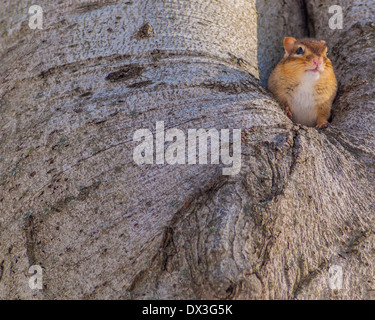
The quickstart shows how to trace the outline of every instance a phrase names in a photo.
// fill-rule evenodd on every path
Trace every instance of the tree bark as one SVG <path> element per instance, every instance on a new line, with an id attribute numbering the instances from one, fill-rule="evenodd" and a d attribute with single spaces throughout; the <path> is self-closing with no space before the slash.
<path id="1" fill-rule="evenodd" d="M 374 289 L 374 104 L 374 24 L 359 4 L 344 3 L 344 30 L 328 31 L 328 1 L 284 2 L 272 7 L 269 1 L 224 0 L 220 1 L 49 1 L 41 4 L 44 10 L 44 30 L 31 30 L 28 26 L 27 6 L 32 4 L 26 1 L 6 2 L 1 12 L 0 83 L 0 297 L 30 299 L 167 299 L 365 299 Z M 260 83 L 270 71 L 270 66 L 282 52 L 280 29 L 291 35 L 323 37 L 329 31 L 327 42 L 341 88 L 334 105 L 332 126 L 325 131 L 293 124 Z M 242 165 L 240 174 L 229 176 L 222 175 L 222 165 L 202 165 L 135 164 L 133 134 L 138 129 L 149 129 L 155 135 L 156 121 L 164 121 L 166 129 L 177 128 L 185 132 L 191 128 L 242 129 Z M 31 290 L 28 286 L 30 265 L 41 265 L 43 272 L 43 291 Z M 343 286 L 342 290 L 331 290 L 328 284 L 330 268 L 334 264 L 343 268 Z M 265 32 L 272 21 L 280 25 Z M 293 25 L 294 12 L 298 13 L 298 23 Z M 270 49 L 273 57 L 263 58 Z M 278 8 L 278 16 L 269 14 Z"/>

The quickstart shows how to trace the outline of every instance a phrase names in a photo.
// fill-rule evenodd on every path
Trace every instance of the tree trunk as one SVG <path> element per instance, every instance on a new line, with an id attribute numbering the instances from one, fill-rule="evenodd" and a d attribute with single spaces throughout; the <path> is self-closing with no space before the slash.
<path id="1" fill-rule="evenodd" d="M 375 289 L 374 204 L 374 66 L 374 23 L 360 4 L 342 3 L 345 14 L 343 30 L 328 31 L 328 1 L 285 1 L 279 4 L 268 1 L 222 0 L 158 1 L 49 1 L 41 4 L 44 11 L 43 30 L 28 28 L 28 11 L 31 1 L 6 1 L 1 13 L 0 84 L 0 298 L 69 299 L 151 299 L 285 299 L 368 298 Z M 327 41 L 340 85 L 338 96 L 334 105 L 332 126 L 324 131 L 293 124 L 260 83 L 265 81 L 282 50 L 282 36 L 306 36 L 310 34 Z M 133 137 L 137 129 L 149 129 L 155 138 L 158 121 L 164 121 L 165 130 L 176 128 L 185 133 L 190 129 L 242 129 L 241 172 L 235 175 L 223 175 L 224 164 L 178 164 L 158 163 L 136 165 L 133 155 L 138 144 Z M 43 271 L 43 290 L 31 290 L 28 285 L 31 265 L 40 265 Z M 342 267 L 343 289 L 333 291 L 329 285 L 331 266 Z"/>

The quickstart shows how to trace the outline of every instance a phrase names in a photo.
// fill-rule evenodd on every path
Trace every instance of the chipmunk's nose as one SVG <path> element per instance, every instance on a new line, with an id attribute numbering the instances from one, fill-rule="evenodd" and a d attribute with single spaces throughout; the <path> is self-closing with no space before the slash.
<path id="1" fill-rule="evenodd" d="M 319 66 L 322 64 L 322 58 L 320 57 L 317 57 L 313 58 L 313 61 L 314 65 Z"/>

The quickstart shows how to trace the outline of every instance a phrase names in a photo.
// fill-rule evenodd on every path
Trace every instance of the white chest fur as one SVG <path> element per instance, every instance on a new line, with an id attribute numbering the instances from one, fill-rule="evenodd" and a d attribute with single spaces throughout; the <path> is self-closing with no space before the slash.
<path id="1" fill-rule="evenodd" d="M 290 106 L 292 114 L 292 118 L 294 121 L 303 125 L 312 126 L 316 126 L 315 97 L 315 85 L 320 76 L 319 72 L 306 72 L 300 83 L 294 92 Z"/>

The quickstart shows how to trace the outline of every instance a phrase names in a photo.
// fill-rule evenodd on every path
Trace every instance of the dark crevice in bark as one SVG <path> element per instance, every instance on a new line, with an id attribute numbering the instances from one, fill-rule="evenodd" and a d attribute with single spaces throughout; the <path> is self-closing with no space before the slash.
<path id="1" fill-rule="evenodd" d="M 25 232 L 25 236 L 26 240 L 25 244 L 26 248 L 26 254 L 29 262 L 29 266 L 35 265 L 36 263 L 35 246 L 36 248 L 36 232 L 35 227 L 34 218 L 35 217 L 32 216 L 25 218 L 25 229 L 24 227 Z"/>
<path id="2" fill-rule="evenodd" d="M 2 260 L 0 264 L 0 280 L 1 282 L 4 272 L 4 260 Z"/>
<path id="3" fill-rule="evenodd" d="M 161 268 L 162 272 L 167 270 L 167 265 L 169 257 L 171 257 L 178 252 L 177 251 L 177 250 L 173 240 L 174 232 L 173 228 L 169 226 L 165 228 L 165 230 L 160 248 L 161 264 Z"/>
<path id="4" fill-rule="evenodd" d="M 112 72 L 106 76 L 105 80 L 112 82 L 116 82 L 123 81 L 131 79 L 138 77 L 144 72 L 144 68 L 139 66 L 140 65 L 132 64 L 127 66 L 123 67 L 119 70 Z"/>
<path id="5" fill-rule="evenodd" d="M 307 32 L 307 37 L 314 37 L 315 33 L 314 30 L 313 21 L 314 21 L 312 17 L 311 18 L 311 14 L 308 9 L 308 4 L 307 6 L 306 0 L 302 0 L 302 14 L 304 18 L 305 28 L 305 29 Z"/>
<path id="6" fill-rule="evenodd" d="M 299 141 L 299 134 L 300 127 L 299 129 L 293 130 L 293 143 L 291 147 L 292 157 L 292 162 L 290 166 L 289 172 L 289 176 L 291 176 L 292 175 L 297 164 L 298 154 L 299 156 L 299 151 L 298 151 L 300 146 Z"/>

